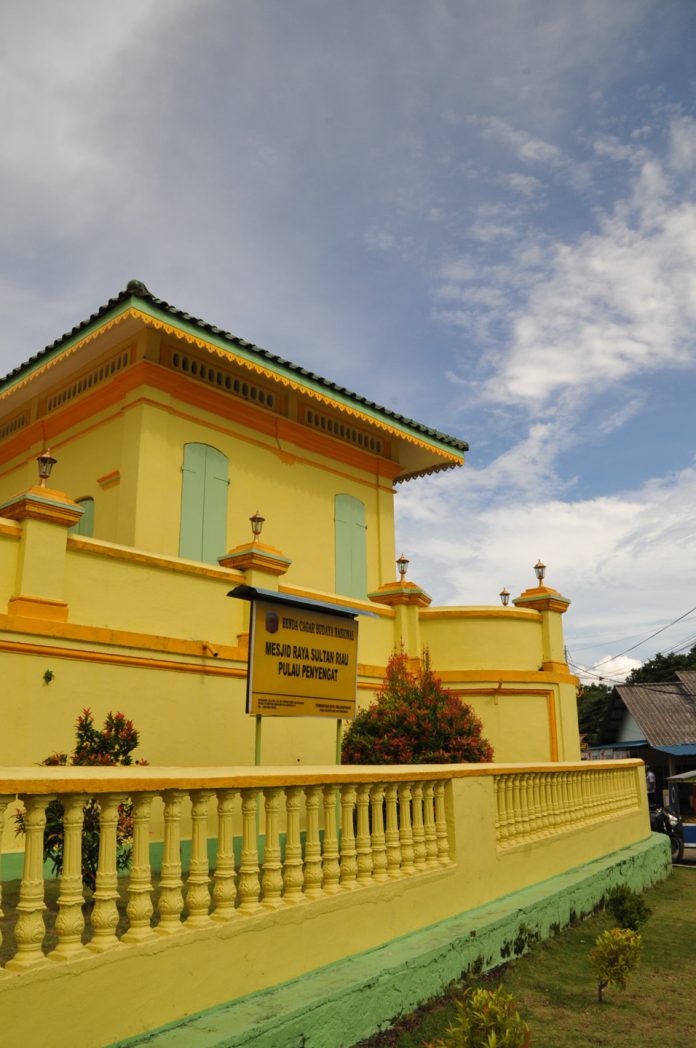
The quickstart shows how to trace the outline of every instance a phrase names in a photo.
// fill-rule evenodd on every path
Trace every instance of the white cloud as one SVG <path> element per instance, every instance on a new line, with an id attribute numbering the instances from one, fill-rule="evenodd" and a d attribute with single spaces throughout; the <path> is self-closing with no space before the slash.
<path id="1" fill-rule="evenodd" d="M 532 287 L 527 301 L 513 319 L 510 349 L 486 390 L 490 399 L 539 405 L 566 390 L 594 391 L 632 376 L 659 368 L 693 366 L 692 342 L 696 316 L 696 203 L 675 193 L 669 165 L 681 170 L 696 149 L 696 122 L 683 120 L 672 124 L 670 159 L 667 164 L 654 157 L 645 160 L 633 184 L 630 197 L 618 203 L 612 214 L 601 218 L 599 232 L 582 236 L 575 244 L 557 244 L 547 270 Z"/>
<path id="2" fill-rule="evenodd" d="M 491 116 L 482 116 L 472 115 L 467 118 L 467 123 L 478 129 L 483 138 L 498 142 L 509 148 L 519 160 L 532 164 L 539 164 L 549 167 L 563 167 L 566 163 L 563 153 L 558 147 L 528 133 L 515 128 L 502 118 Z"/>

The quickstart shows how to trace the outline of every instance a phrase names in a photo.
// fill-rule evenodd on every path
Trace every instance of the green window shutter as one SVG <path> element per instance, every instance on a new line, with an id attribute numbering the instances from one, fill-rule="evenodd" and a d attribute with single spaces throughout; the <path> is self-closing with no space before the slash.
<path id="1" fill-rule="evenodd" d="M 335 496 L 335 546 L 336 592 L 348 596 L 365 599 L 367 590 L 365 506 L 361 501 L 349 495 L 340 494 Z"/>
<path id="2" fill-rule="evenodd" d="M 79 521 L 74 525 L 68 529 L 70 533 L 89 537 L 93 537 L 94 531 L 94 499 L 90 497 L 76 499 L 77 504 L 83 509 L 83 513 Z"/>
<path id="3" fill-rule="evenodd" d="M 193 443 L 185 445 L 182 469 L 182 487 L 179 556 L 214 563 L 226 551 L 228 480 L 228 462 L 226 456 L 214 448 L 207 445 Z"/>

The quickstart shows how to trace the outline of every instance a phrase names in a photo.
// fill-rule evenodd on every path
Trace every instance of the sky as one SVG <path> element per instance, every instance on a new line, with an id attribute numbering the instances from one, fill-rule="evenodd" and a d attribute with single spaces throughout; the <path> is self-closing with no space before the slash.
<path id="1" fill-rule="evenodd" d="M 399 486 L 396 543 L 410 559 L 409 575 L 442 604 L 495 604 L 504 585 L 515 595 L 534 583 L 532 567 L 539 557 L 547 564 L 546 582 L 573 601 L 564 621 L 569 658 L 585 679 L 619 680 L 642 660 L 696 641 L 696 285 L 696 4 L 689 0 L 195 0 L 5 1 L 0 8 L 0 372 L 4 374 L 94 311 L 135 277 L 162 299 L 420 421 L 469 441 L 466 467 Z"/>

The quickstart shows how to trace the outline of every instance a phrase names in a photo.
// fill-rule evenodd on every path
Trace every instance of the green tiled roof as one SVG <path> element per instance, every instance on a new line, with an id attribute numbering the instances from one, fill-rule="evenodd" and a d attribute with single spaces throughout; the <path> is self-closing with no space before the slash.
<path id="1" fill-rule="evenodd" d="M 131 279 L 125 289 L 86 319 L 0 379 L 0 392 L 10 389 L 15 382 L 58 353 L 68 344 L 91 328 L 96 327 L 111 313 L 117 313 L 131 304 L 137 305 L 163 320 L 179 324 L 232 347 L 248 358 L 255 358 L 271 370 L 295 376 L 306 385 L 326 391 L 337 399 L 357 406 L 368 413 L 374 413 L 392 421 L 398 425 L 447 447 L 463 452 L 469 449 L 468 443 L 394 412 L 354 392 L 251 343 L 187 313 L 154 296 L 142 282 Z"/>

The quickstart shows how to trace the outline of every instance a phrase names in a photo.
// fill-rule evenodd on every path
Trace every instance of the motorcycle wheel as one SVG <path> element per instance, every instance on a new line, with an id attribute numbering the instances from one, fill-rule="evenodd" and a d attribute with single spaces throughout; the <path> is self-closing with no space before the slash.
<path id="1" fill-rule="evenodd" d="M 684 844 L 682 840 L 675 836 L 670 837 L 671 849 L 671 853 L 672 863 L 677 863 L 683 860 L 684 854 Z"/>

